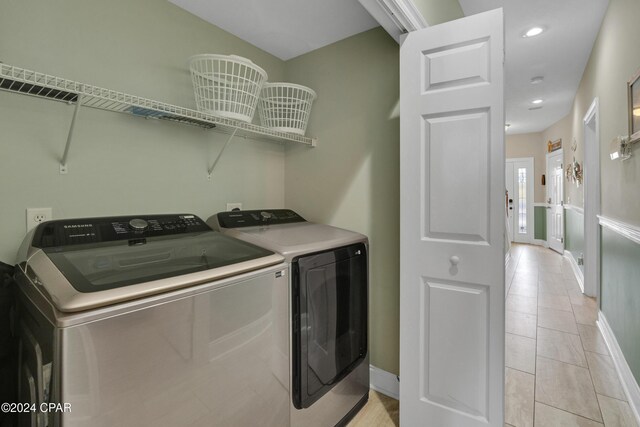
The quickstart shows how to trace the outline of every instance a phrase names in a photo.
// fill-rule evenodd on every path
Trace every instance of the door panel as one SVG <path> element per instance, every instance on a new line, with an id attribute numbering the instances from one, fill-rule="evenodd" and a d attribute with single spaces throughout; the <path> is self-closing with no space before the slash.
<path id="1" fill-rule="evenodd" d="M 486 181 L 488 161 L 478 161 L 486 158 L 489 151 L 488 124 L 488 115 L 486 111 L 468 112 L 425 119 L 425 131 L 423 153 L 424 164 L 421 169 L 429 172 L 429 177 L 425 182 L 425 196 L 423 200 L 429 202 L 422 205 L 422 214 L 425 221 L 425 238 L 446 239 L 454 239 L 459 241 L 486 242 L 488 238 L 489 218 Z M 463 173 L 453 165 L 464 164 L 468 169 Z"/>
<path id="2" fill-rule="evenodd" d="M 425 319 L 422 336 L 426 348 L 422 351 L 429 356 L 421 368 L 420 385 L 422 399 L 434 402 L 473 416 L 487 417 L 488 405 L 488 333 L 486 322 L 476 322 L 480 318 L 488 318 L 488 287 L 456 282 L 443 283 L 446 281 L 425 278 L 421 298 L 421 317 Z M 453 337 L 447 329 L 442 328 L 443 324 L 450 325 L 451 329 L 462 333 Z M 450 307 L 460 308 L 452 311 Z"/>
<path id="3" fill-rule="evenodd" d="M 503 15 L 500 9 L 409 33 L 401 48 L 401 293 L 400 421 L 402 426 L 430 425 L 439 426 L 503 426 L 504 359 L 504 250 L 505 234 L 504 181 Z"/>
<path id="4" fill-rule="evenodd" d="M 486 40 L 478 42 L 474 41 L 455 47 L 447 46 L 424 52 L 423 63 L 424 80 L 425 84 L 423 91 L 434 90 L 451 87 L 487 82 L 488 78 L 488 44 Z"/>

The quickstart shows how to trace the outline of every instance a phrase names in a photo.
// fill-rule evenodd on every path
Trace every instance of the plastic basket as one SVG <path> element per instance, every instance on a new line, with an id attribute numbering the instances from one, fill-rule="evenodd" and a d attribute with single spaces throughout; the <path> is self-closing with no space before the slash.
<path id="1" fill-rule="evenodd" d="M 254 115 L 262 86 L 267 79 L 267 73 L 248 59 L 233 55 L 229 56 L 225 55 L 203 54 L 194 56 L 189 59 L 189 66 L 192 78 L 197 109 L 208 114 L 235 119 L 250 123 Z"/>
<path id="2" fill-rule="evenodd" d="M 304 135 L 306 130 L 312 105 L 317 96 L 313 90 L 304 86 L 288 83 L 265 83 L 262 90 L 258 108 L 261 124 L 266 127 L 276 130 L 295 134 Z"/>

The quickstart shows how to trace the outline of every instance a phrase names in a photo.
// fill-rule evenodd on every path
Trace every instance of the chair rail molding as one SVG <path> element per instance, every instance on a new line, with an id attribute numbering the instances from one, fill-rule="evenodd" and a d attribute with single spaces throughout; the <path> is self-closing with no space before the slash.
<path id="1" fill-rule="evenodd" d="M 620 235 L 625 237 L 634 242 L 640 245 L 640 227 L 604 216 L 598 214 L 599 223 L 602 227 L 606 228 L 615 232 Z"/>

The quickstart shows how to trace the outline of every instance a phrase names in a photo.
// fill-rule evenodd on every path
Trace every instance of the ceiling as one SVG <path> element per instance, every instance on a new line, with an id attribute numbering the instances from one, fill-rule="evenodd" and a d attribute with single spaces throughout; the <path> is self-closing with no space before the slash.
<path id="1" fill-rule="evenodd" d="M 170 2 L 260 48 L 283 60 L 287 60 L 375 27 L 379 25 L 357 0 L 182 0 L 169 0 Z"/>
<path id="2" fill-rule="evenodd" d="M 506 133 L 512 134 L 542 131 L 569 113 L 579 84 L 608 5 L 608 0 L 533 0 L 459 0 L 465 16 L 503 7 L 505 18 L 505 77 L 506 123 L 511 124 Z M 521 37 L 527 30 L 535 26 L 545 28 L 544 32 L 536 37 L 526 38 Z M 544 76 L 543 82 L 535 85 L 530 82 L 534 76 Z M 536 99 L 542 99 L 543 103 L 536 105 L 530 103 Z M 543 108 L 534 110 L 529 109 L 538 106 Z"/>

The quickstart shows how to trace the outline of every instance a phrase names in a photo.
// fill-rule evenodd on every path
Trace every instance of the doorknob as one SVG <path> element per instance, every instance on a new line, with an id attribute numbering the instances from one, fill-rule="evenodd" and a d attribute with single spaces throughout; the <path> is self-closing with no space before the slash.
<path id="1" fill-rule="evenodd" d="M 457 256 L 455 255 L 450 258 L 450 263 L 454 266 L 458 265 L 459 261 L 460 263 L 460 258 Z"/>

